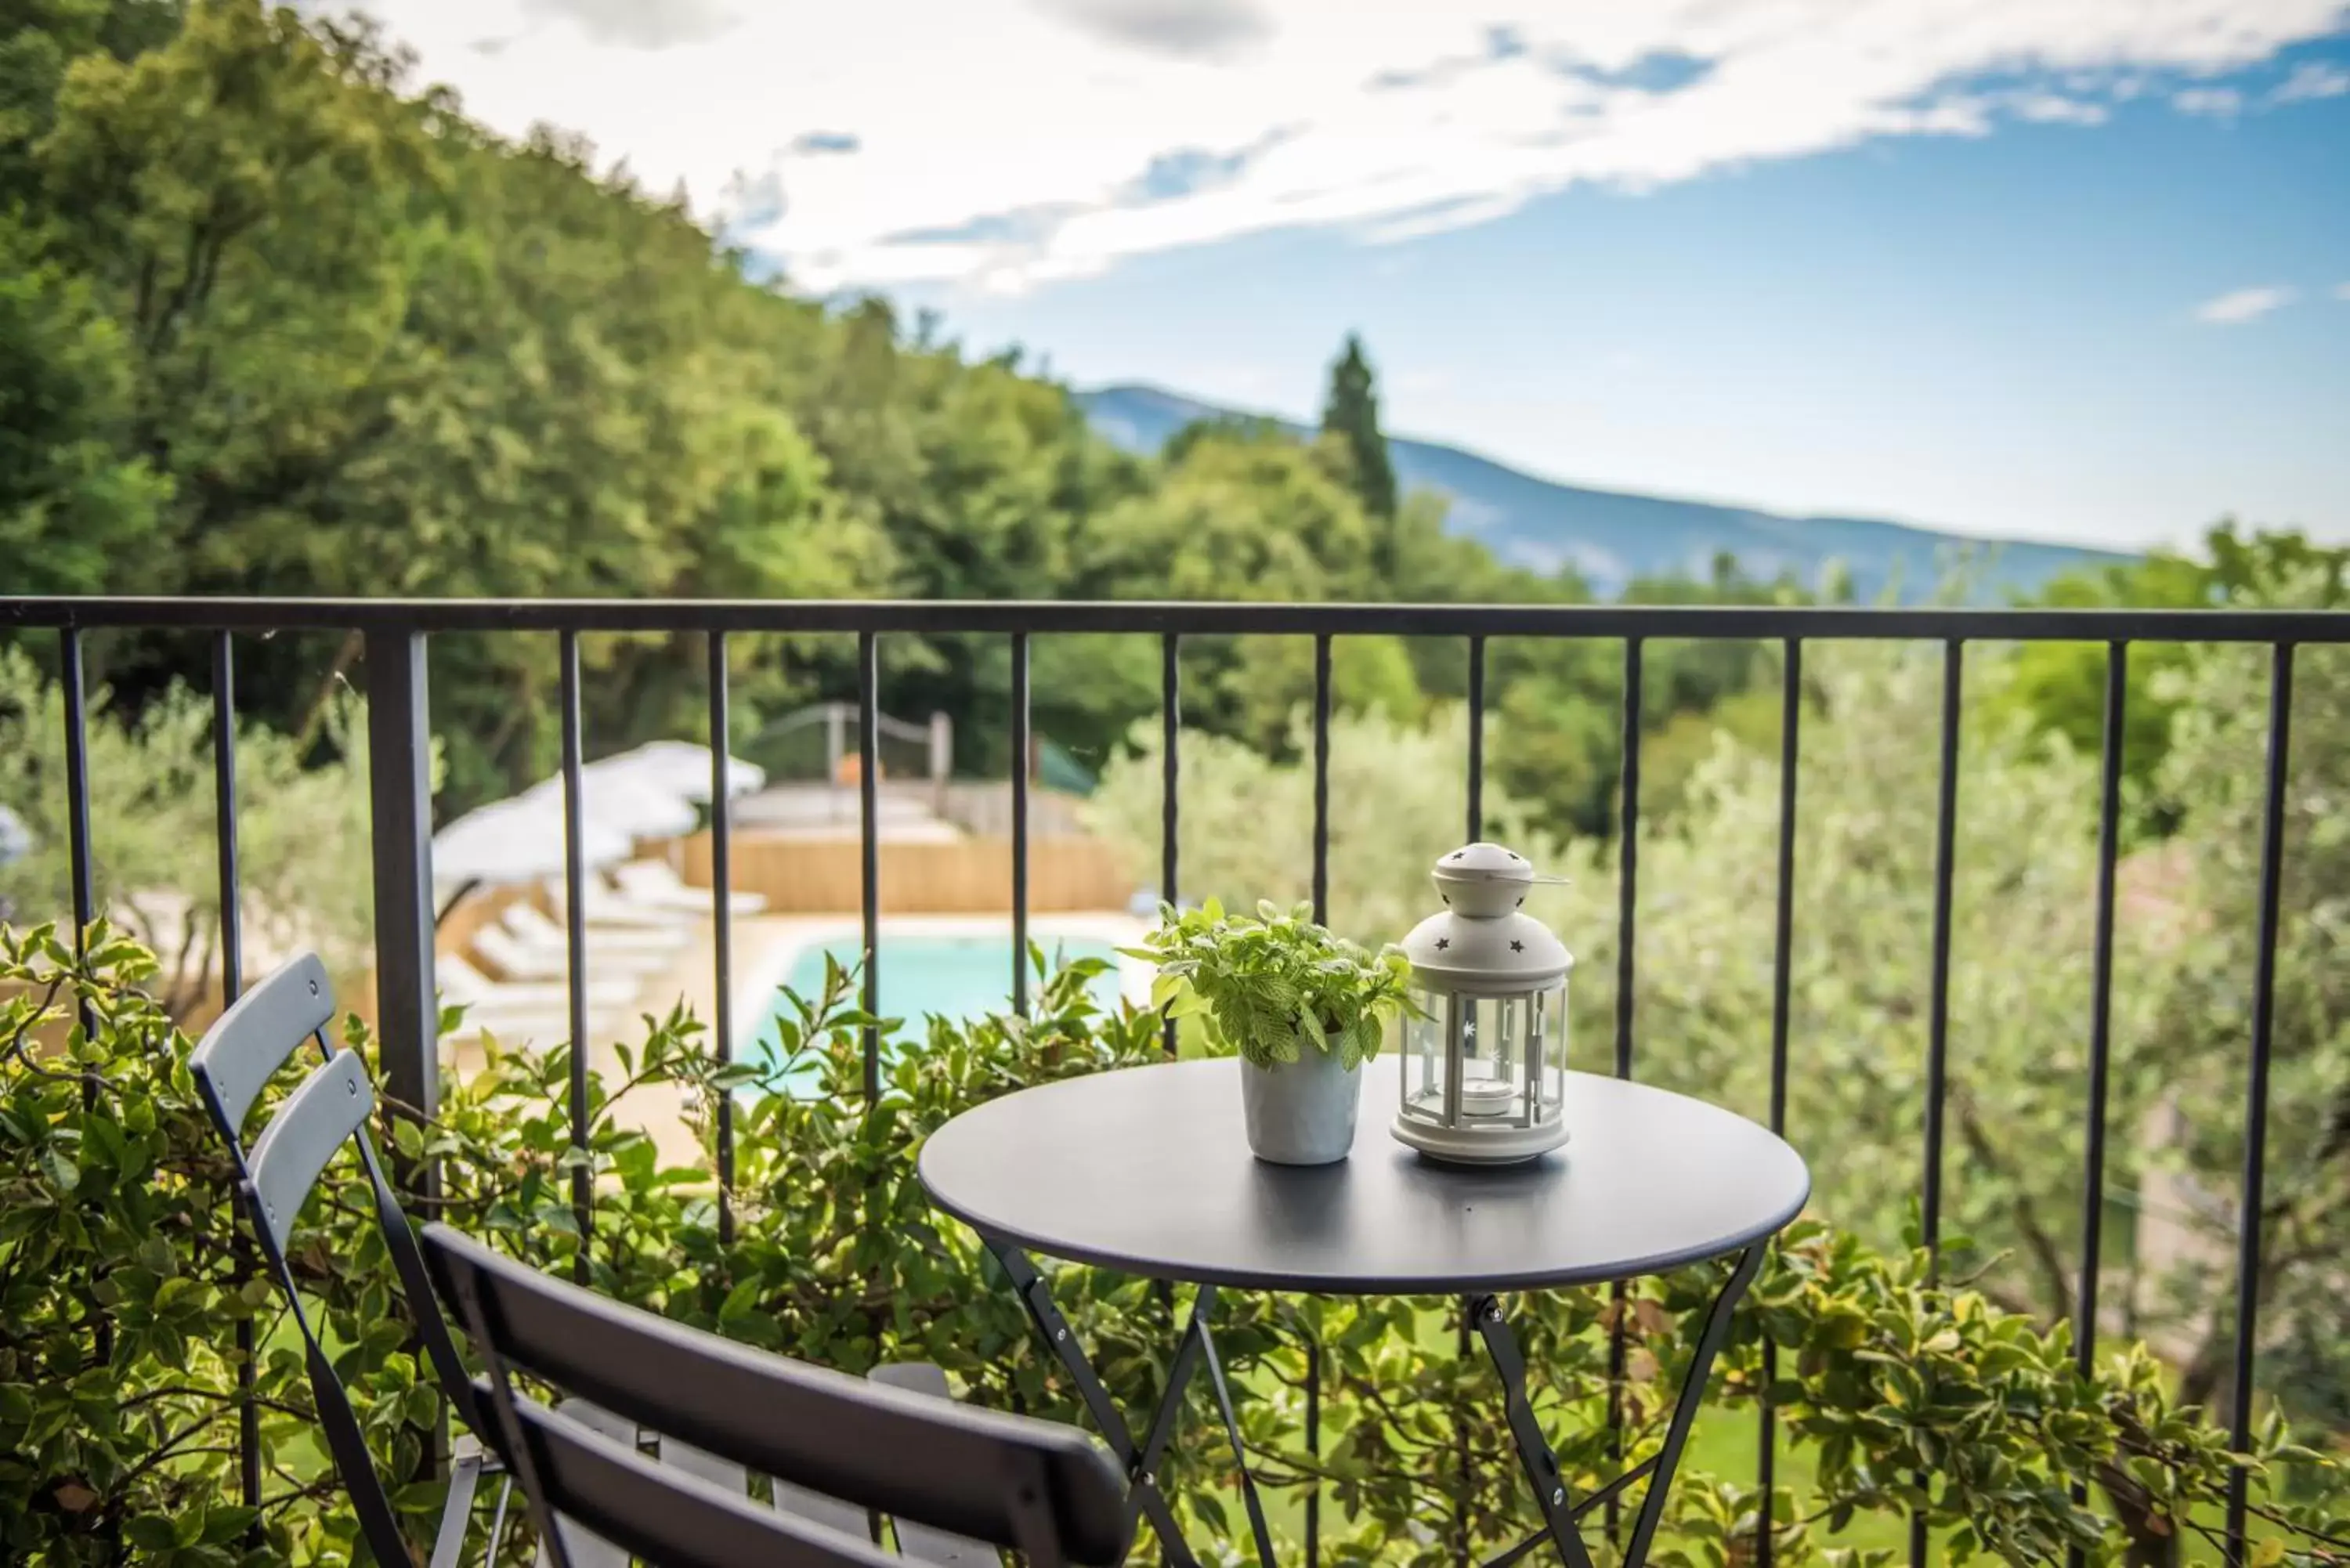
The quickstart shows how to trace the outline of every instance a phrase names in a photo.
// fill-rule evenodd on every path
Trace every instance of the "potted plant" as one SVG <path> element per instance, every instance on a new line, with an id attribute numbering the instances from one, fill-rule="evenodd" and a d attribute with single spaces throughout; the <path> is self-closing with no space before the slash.
<path id="1" fill-rule="evenodd" d="M 1266 901 L 1254 915 L 1229 914 L 1212 898 L 1199 909 L 1180 910 L 1162 905 L 1160 926 L 1132 953 L 1157 964 L 1152 1002 L 1172 1018 L 1198 1015 L 1211 1044 L 1239 1055 L 1249 1145 L 1260 1159 L 1292 1165 L 1325 1165 L 1347 1158 L 1355 1135 L 1363 1064 L 1377 1055 L 1388 1021 L 1408 1011 L 1410 966 L 1399 948 L 1370 952 L 1312 920 L 1310 904 L 1284 912 Z"/>

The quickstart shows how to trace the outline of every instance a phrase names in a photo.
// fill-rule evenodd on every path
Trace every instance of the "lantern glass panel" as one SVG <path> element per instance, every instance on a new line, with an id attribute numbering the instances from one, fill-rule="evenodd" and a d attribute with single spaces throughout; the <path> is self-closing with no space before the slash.
<path id="1" fill-rule="evenodd" d="M 1540 1120 L 1555 1119 L 1562 1113 L 1567 1057 L 1568 1037 L 1565 984 L 1562 980 L 1533 996 L 1530 1003 L 1526 1045 L 1527 1058 L 1536 1064 L 1535 1084 L 1540 1102 Z"/>
<path id="2" fill-rule="evenodd" d="M 1451 1000 L 1451 994 L 1414 986 L 1411 1000 L 1425 1016 L 1406 1018 L 1402 1024 L 1402 1108 L 1406 1115 L 1440 1122 L 1442 1118 L 1447 1019 Z"/>
<path id="3" fill-rule="evenodd" d="M 1462 1029 L 1461 1116 L 1462 1123 L 1510 1116 L 1517 1096 L 1518 1080 L 1514 1066 L 1519 1055 L 1517 1033 L 1519 999 L 1502 997 L 1463 997 L 1460 1002 Z"/>

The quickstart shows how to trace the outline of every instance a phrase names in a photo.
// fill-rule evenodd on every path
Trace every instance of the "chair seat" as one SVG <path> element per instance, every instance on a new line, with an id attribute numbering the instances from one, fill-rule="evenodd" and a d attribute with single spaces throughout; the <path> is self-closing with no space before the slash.
<path id="1" fill-rule="evenodd" d="M 939 1367 L 897 1367 L 865 1380 L 744 1345 L 534 1269 L 446 1225 L 434 1223 L 420 1238 L 433 1294 L 463 1320 L 489 1370 L 470 1382 L 468 1408 L 496 1412 L 483 1437 L 509 1458 L 529 1457 L 518 1479 L 533 1518 L 559 1553 L 573 1542 L 569 1520 L 654 1562 L 716 1568 L 886 1568 L 893 1561 L 982 1565 L 1016 1549 L 1035 1568 L 1117 1568 L 1132 1535 L 1125 1480 L 1104 1445 L 1068 1425 L 972 1407 L 951 1399 Z M 832 1514 L 832 1524 L 794 1511 L 795 1492 L 783 1489 L 775 1505 L 753 1501 L 756 1475 L 798 1483 L 895 1519 L 896 1553 L 879 1547 L 859 1518 Z M 515 1372 L 625 1417 L 632 1429 L 610 1437 L 512 1386 Z M 685 1440 L 649 1443 L 643 1431 Z"/>
<path id="2" fill-rule="evenodd" d="M 900 1554 L 909 1560 L 944 1568 L 997 1568 L 1002 1555 L 987 1543 L 910 1521 L 892 1521 Z M 871 1523 L 866 1510 L 815 1490 L 779 1480 L 773 1482 L 773 1506 L 779 1511 L 859 1539 L 870 1539 Z M 748 1473 L 743 1466 L 676 1439 L 663 1437 L 654 1440 L 659 1460 L 733 1492 L 748 1490 Z M 900 1363 L 879 1366 L 868 1374 L 868 1380 L 927 1397 L 952 1399 L 945 1370 L 931 1363 Z M 562 1527 L 573 1568 L 629 1568 L 629 1555 L 619 1548 L 567 1521 Z M 561 1413 L 614 1439 L 639 1445 L 645 1438 L 630 1423 L 582 1399 L 563 1400 Z M 550 1559 L 542 1546 L 538 1568 L 547 1568 Z"/>

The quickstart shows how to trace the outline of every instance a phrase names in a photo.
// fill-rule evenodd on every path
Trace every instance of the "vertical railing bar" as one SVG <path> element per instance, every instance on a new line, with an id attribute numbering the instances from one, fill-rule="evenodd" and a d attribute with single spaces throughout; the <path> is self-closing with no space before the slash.
<path id="1" fill-rule="evenodd" d="M 1803 646 L 1800 639 L 1785 639 L 1783 662 L 1782 722 L 1769 1108 L 1769 1126 L 1774 1134 L 1784 1136 L 1786 1117 L 1797 806 L 1799 774 Z M 1772 1496 L 1775 1484 L 1776 1412 L 1767 1394 L 1776 1376 L 1776 1345 L 1764 1339 L 1758 1459 L 1759 1509 L 1754 1560 L 1757 1568 L 1771 1568 L 1776 1552 Z"/>
<path id="2" fill-rule="evenodd" d="M 714 1054 L 722 1068 L 733 1061 L 731 827 L 732 797 L 731 698 L 727 633 L 713 629 L 707 637 L 709 729 L 712 761 L 711 793 Z M 732 1244 L 735 1233 L 732 1197 L 734 1179 L 733 1096 L 731 1089 L 720 1095 L 715 1111 L 719 1234 L 722 1244 Z"/>
<path id="3" fill-rule="evenodd" d="M 67 776 L 70 896 L 74 917 L 73 950 L 78 961 L 87 956 L 87 930 L 96 916 L 88 769 L 86 686 L 81 635 L 78 628 L 68 626 L 61 631 L 61 679 L 65 699 L 64 720 Z M 96 1020 L 92 1004 L 86 1000 L 79 1004 L 79 1019 L 85 1034 L 94 1032 Z M 84 1082 L 85 1108 L 95 1104 L 96 1084 Z"/>
<path id="4" fill-rule="evenodd" d="M 1943 1166 L 1944 1102 L 1947 1079 L 1949 1003 L 1964 643 L 1954 639 L 1945 641 L 1939 729 L 1939 757 L 1933 898 L 1933 919 L 1925 1116 L 1925 1150 L 1921 1212 L 1922 1241 L 1929 1257 L 1929 1269 L 1939 1269 Z"/>
<path id="5" fill-rule="evenodd" d="M 1329 634 L 1316 634 L 1314 639 L 1312 896 L 1313 918 L 1319 924 L 1329 920 L 1328 875 L 1330 728 L 1333 699 L 1333 641 Z M 1309 1324 L 1305 1332 L 1306 1367 L 1305 1394 L 1305 1439 L 1308 1454 L 1319 1461 L 1321 1431 L 1322 1354 L 1315 1327 Z M 1308 1483 L 1305 1505 L 1307 1568 L 1321 1568 L 1320 1521 L 1322 1496 L 1318 1480 Z"/>
<path id="6" fill-rule="evenodd" d="M 2110 1007 L 2116 904 L 2116 872 L 2120 830 L 2120 797 L 2124 760 L 2128 643 L 2117 640 L 2109 644 L 2104 711 L 2089 1075 L 2087 1146 L 2085 1161 L 2082 1264 L 2077 1293 L 2074 1335 L 2076 1364 L 2085 1373 L 2093 1366 L 2097 1326 L 2110 1049 Z"/>
<path id="7" fill-rule="evenodd" d="M 1483 808 L 1486 638 L 1479 633 L 1469 638 L 1467 684 L 1468 732 L 1468 769 L 1466 818 L 1468 843 L 1482 842 L 1484 831 Z"/>
<path id="8" fill-rule="evenodd" d="M 1485 710 L 1486 639 L 1481 633 L 1468 638 L 1466 704 L 1467 737 L 1465 823 L 1465 844 L 1483 841 L 1483 738 Z M 1465 1294 L 1456 1300 L 1456 1355 L 1466 1359 L 1472 1352 L 1472 1299 Z M 1471 1447 L 1465 1415 L 1456 1432 L 1455 1455 L 1457 1479 L 1463 1501 L 1468 1495 L 1471 1480 Z M 1465 1511 L 1457 1506 L 1456 1561 L 1468 1548 Z M 1446 1116 L 1451 1118 L 1456 1110 L 1449 1097 Z M 1457 1091 L 1457 1083 L 1449 1085 L 1449 1090 Z"/>
<path id="9" fill-rule="evenodd" d="M 75 926 L 73 950 L 78 962 L 88 958 L 88 929 L 96 917 L 96 906 L 88 786 L 86 698 L 82 645 L 78 629 L 69 626 L 62 630 L 62 679 L 65 689 L 64 722 L 67 767 L 69 874 Z M 109 1362 L 115 1343 L 114 1322 L 110 1311 L 93 1306 L 93 1350 L 99 1365 Z M 78 1004 L 78 1021 L 86 1040 L 96 1033 L 96 1014 L 93 1003 L 85 998 Z M 86 1115 L 98 1104 L 98 1082 L 93 1075 L 83 1080 L 80 1098 Z"/>
<path id="10" fill-rule="evenodd" d="M 416 631 L 380 630 L 366 633 L 363 652 L 366 672 L 377 1037 L 386 1097 L 402 1113 L 428 1125 L 439 1113 L 438 999 L 435 979 L 437 920 L 432 867 L 432 747 L 427 637 Z M 442 1187 L 435 1158 L 407 1158 L 393 1149 L 397 1184 L 428 1204 L 437 1202 Z"/>
<path id="11" fill-rule="evenodd" d="M 1803 644 L 1800 639 L 1787 639 L 1783 670 L 1780 813 L 1775 918 L 1769 1124 L 1773 1134 L 1784 1134 L 1788 1082 L 1788 1041 L 1790 1033 L 1797 804 L 1800 772 L 1801 700 Z"/>
<path id="12" fill-rule="evenodd" d="M 2118 639 L 2108 644 L 2103 722 L 2098 855 L 2096 870 L 2088 1098 L 2084 1173 L 2081 1264 L 2074 1304 L 2075 1368 L 2087 1376 L 2094 1366 L 2096 1346 L 2110 1051 L 2110 1005 L 2128 644 Z M 2069 1568 L 2081 1568 L 2085 1552 L 2076 1544 L 2066 1552 Z M 2085 1503 L 2089 1493 L 2085 1481 L 2076 1481 L 2072 1490 L 2074 1503 Z"/>
<path id="13" fill-rule="evenodd" d="M 232 634 L 222 630 L 213 639 L 213 715 L 221 981 L 224 1009 L 234 1004 L 242 992 L 242 945 L 240 877 L 236 811 L 236 765 Z M 233 1344 L 237 1353 L 239 1499 L 244 1507 L 258 1509 L 263 1492 L 252 1319 L 248 1316 L 235 1321 Z M 241 1279 L 252 1277 L 255 1265 L 251 1242 L 231 1223 Z M 259 1544 L 258 1527 L 248 1535 L 247 1547 Z"/>
<path id="14" fill-rule="evenodd" d="M 1630 1078 L 1633 1068 L 1633 1031 L 1636 970 L 1638 814 L 1644 669 L 1644 639 L 1637 636 L 1626 639 L 1620 745 L 1619 888 L 1617 982 L 1614 1071 L 1618 1078 Z M 1620 1462 L 1624 1450 L 1623 1386 L 1627 1365 L 1626 1289 L 1621 1282 L 1612 1284 L 1607 1420 L 1611 1457 Z M 1606 1529 L 1612 1539 L 1620 1522 L 1620 1499 L 1612 1493 L 1605 1507 Z"/>
<path id="15" fill-rule="evenodd" d="M 88 929 L 96 913 L 88 784 L 85 672 L 79 628 L 69 626 L 62 630 L 62 680 L 66 691 L 64 717 L 67 773 L 70 892 L 74 913 L 73 950 L 78 962 L 88 958 Z M 93 1308 L 93 1349 L 99 1365 L 110 1360 L 115 1339 L 111 1312 Z M 87 997 L 77 1007 L 85 1041 L 96 1033 L 96 1011 Z M 94 1075 L 84 1079 L 80 1095 L 85 1114 L 93 1110 L 98 1103 L 98 1084 Z"/>
<path id="16" fill-rule="evenodd" d="M 568 1116 L 571 1146 L 577 1158 L 571 1174 L 572 1203 L 578 1241 L 573 1262 L 574 1278 L 583 1284 L 588 1280 L 592 1219 L 592 1174 L 588 1157 L 590 1110 L 588 1088 L 588 1024 L 587 1005 L 584 836 L 585 832 L 579 632 L 567 628 L 559 633 L 563 795 L 565 803 L 565 852 L 567 1002 L 570 1039 Z"/>
<path id="17" fill-rule="evenodd" d="M 1321 1423 L 1322 1355 L 1315 1329 L 1310 1325 L 1305 1332 L 1306 1368 L 1305 1393 L 1305 1439 L 1309 1455 L 1318 1462 Z M 1317 1479 L 1309 1480 L 1305 1503 L 1305 1557 L 1309 1568 L 1319 1568 L 1321 1558 L 1320 1528 L 1321 1489 Z"/>
<path id="18" fill-rule="evenodd" d="M 1179 807 L 1180 693 L 1180 636 L 1170 632 L 1162 635 L 1162 823 L 1161 899 L 1170 906 L 1179 906 L 1180 811 Z M 1170 1015 L 1163 1024 L 1163 1050 L 1170 1057 L 1178 1049 L 1177 1023 Z"/>
<path id="19" fill-rule="evenodd" d="M 1921 1240 L 1927 1252 L 1929 1282 L 1939 1277 L 1948 1037 L 1948 1001 L 1951 936 L 1963 649 L 1963 641 L 1951 638 L 1944 642 L 1933 902 L 1933 916 L 1921 1209 Z M 1916 1511 L 1909 1519 L 1909 1558 L 1913 1568 L 1924 1568 L 1929 1553 L 1929 1526 L 1923 1511 Z"/>
<path id="20" fill-rule="evenodd" d="M 861 929 L 864 950 L 862 1002 L 868 1018 L 879 1016 L 879 859 L 878 825 L 878 791 L 879 650 L 878 635 L 870 630 L 859 633 L 858 654 L 859 756 L 859 797 L 862 886 Z M 862 1029 L 862 1088 L 868 1106 L 879 1100 L 880 1089 L 879 1037 L 878 1024 L 868 1022 Z"/>
<path id="21" fill-rule="evenodd" d="M 1326 633 L 1315 637 L 1314 762 L 1313 797 L 1314 804 L 1312 896 L 1315 920 L 1325 923 L 1328 920 L 1328 889 L 1330 724 L 1332 714 L 1332 638 Z"/>
<path id="22" fill-rule="evenodd" d="M 1029 1013 L 1029 881 L 1030 870 L 1029 774 L 1033 747 L 1031 730 L 1030 645 L 1027 632 L 1014 632 L 1011 649 L 1011 805 L 1013 931 L 1013 1008 L 1023 1018 Z"/>
<path id="23" fill-rule="evenodd" d="M 224 1007 L 234 1003 L 242 992 L 243 966 L 238 827 L 236 816 L 236 760 L 233 649 L 230 632 L 215 633 L 213 649 L 214 773 L 221 976 Z"/>
<path id="24" fill-rule="evenodd" d="M 1623 1079 L 1632 1076 L 1634 993 L 1636 972 L 1638 840 L 1644 660 L 1644 639 L 1634 637 L 1626 639 L 1621 733 L 1619 841 L 1619 911 L 1614 1075 Z"/>
<path id="25" fill-rule="evenodd" d="M 2274 985 L 2276 973 L 2294 651 L 2293 644 L 2279 642 L 2273 649 L 2260 879 L 2256 971 L 2252 1001 L 2251 1057 L 2246 1093 L 2244 1158 L 2239 1227 L 2239 1254 L 2231 1390 L 2230 1448 L 2236 1453 L 2249 1452 L 2251 1444 L 2270 1069 L 2274 1022 Z M 2245 1563 L 2248 1476 L 2242 1466 L 2231 1466 L 2226 1506 L 2226 1562 Z"/>
<path id="26" fill-rule="evenodd" d="M 428 1127 L 438 1116 L 440 1082 L 436 903 L 432 873 L 432 805 L 428 642 L 421 630 L 383 628 L 363 633 L 368 739 L 369 842 L 377 1045 L 386 1114 Z M 443 1188 L 437 1156 L 405 1156 L 392 1147 L 392 1182 L 428 1212 L 435 1211 Z M 445 1407 L 437 1413 L 412 1479 L 428 1480 L 442 1474 L 448 1450 Z"/>

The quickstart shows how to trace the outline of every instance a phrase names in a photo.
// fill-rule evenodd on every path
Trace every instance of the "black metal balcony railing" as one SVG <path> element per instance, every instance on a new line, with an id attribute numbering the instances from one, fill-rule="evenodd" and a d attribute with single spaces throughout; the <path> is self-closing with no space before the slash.
<path id="1" fill-rule="evenodd" d="M 2250 1448 L 2285 782 L 2295 647 L 2350 643 L 2350 612 L 1913 607 L 1176 604 L 1132 602 L 446 601 L 0 597 L 0 628 L 54 628 L 61 639 L 73 917 L 84 928 L 96 914 L 88 803 L 82 635 L 112 628 L 212 634 L 224 992 L 233 999 L 242 986 L 234 735 L 235 637 L 331 630 L 363 637 L 369 706 L 379 1033 L 388 1091 L 429 1115 L 438 1106 L 426 639 L 436 633 L 553 634 L 559 640 L 567 856 L 568 1003 L 572 1037 L 586 1038 L 584 870 L 578 826 L 582 761 L 579 637 L 604 631 L 707 635 L 713 799 L 723 800 L 730 730 L 726 637 L 731 633 L 852 633 L 858 636 L 866 1011 L 876 1012 L 879 959 L 876 731 L 879 639 L 891 634 L 994 635 L 1010 640 L 1012 756 L 1028 755 L 1032 636 L 1153 633 L 1162 639 L 1163 778 L 1161 897 L 1179 897 L 1180 645 L 1183 638 L 1253 634 L 1312 638 L 1315 647 L 1313 902 L 1318 919 L 1326 906 L 1332 639 L 1369 635 L 1459 639 L 1466 644 L 1469 722 L 1465 825 L 1469 838 L 1482 837 L 1486 649 L 1492 637 L 1615 640 L 1624 647 L 1615 1073 L 1633 1075 L 1643 643 L 1652 639 L 1779 641 L 1784 649 L 1769 1122 L 1784 1130 L 1802 659 L 1806 641 L 1864 639 L 1938 641 L 1944 649 L 1920 1212 L 1929 1253 L 1939 1245 L 1962 651 L 1968 641 L 2104 643 L 2107 649 L 2088 1075 L 2084 1101 L 2083 1239 L 2075 1299 L 2075 1356 L 2085 1370 L 2095 1354 L 2098 1307 L 2116 861 L 2128 649 L 2140 642 L 2265 644 L 2272 658 L 2238 1248 L 2230 1427 L 2234 1449 Z M 1028 781 L 1012 769 L 1013 1000 L 1027 1008 Z M 716 1050 L 732 1048 L 728 816 L 713 813 Z M 2224 1521 L 2230 1561 L 2245 1560 L 2246 1478 L 2236 1472 Z M 717 1135 L 722 1228 L 733 1172 L 731 1107 L 719 1106 Z M 259 1445 L 248 1402 L 241 1438 L 245 1501 L 260 1498 Z M 587 1125 L 587 1055 L 572 1053 L 572 1125 Z M 1765 1404 L 1758 1480 L 1768 1494 L 1775 1461 L 1773 1415 Z M 863 1038 L 865 1094 L 878 1094 L 880 1043 L 869 1025 Z M 584 1234 L 592 1223 L 592 1189 L 583 1166 L 572 1193 Z M 1609 1418 L 1620 1434 L 1620 1330 Z M 1922 1517 L 1911 1535 L 1912 1563 L 1926 1562 Z M 1312 1557 L 1319 1501 L 1308 1498 L 1306 1531 Z M 1308 1443 L 1314 1443 L 1317 1389 L 1308 1386 Z"/>

